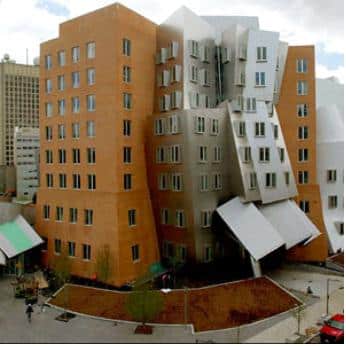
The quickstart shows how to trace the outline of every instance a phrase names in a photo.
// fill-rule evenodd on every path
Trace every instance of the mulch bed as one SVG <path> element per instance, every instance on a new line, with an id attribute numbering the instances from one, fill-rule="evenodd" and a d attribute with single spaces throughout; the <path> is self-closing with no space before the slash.
<path id="1" fill-rule="evenodd" d="M 219 286 L 200 289 L 191 289 L 187 292 L 188 312 L 188 323 L 192 323 L 196 331 L 215 330 L 234 327 L 253 322 L 263 319 L 288 310 L 301 303 L 269 280 L 265 277 L 224 284 Z M 86 287 L 68 285 L 54 298 L 49 303 L 77 312 L 111 319 L 133 321 L 125 308 L 125 303 L 129 293 L 102 290 Z M 184 290 L 175 290 L 167 294 L 161 293 L 164 297 L 164 308 L 153 322 L 167 324 L 184 324 Z M 63 298 L 67 292 L 68 299 Z"/>

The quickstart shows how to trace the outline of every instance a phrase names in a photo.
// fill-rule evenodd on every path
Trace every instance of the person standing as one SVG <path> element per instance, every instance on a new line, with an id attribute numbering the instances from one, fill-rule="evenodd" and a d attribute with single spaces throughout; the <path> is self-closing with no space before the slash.
<path id="1" fill-rule="evenodd" d="M 33 312 L 34 311 L 32 305 L 29 303 L 27 307 L 26 312 L 29 323 L 31 323 L 31 315 Z"/>

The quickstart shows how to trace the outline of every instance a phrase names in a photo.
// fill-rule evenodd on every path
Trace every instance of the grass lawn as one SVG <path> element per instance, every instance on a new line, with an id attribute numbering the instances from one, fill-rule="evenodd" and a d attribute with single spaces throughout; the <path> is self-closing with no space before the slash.
<path id="1" fill-rule="evenodd" d="M 188 323 L 192 323 L 196 331 L 216 330 L 233 327 L 263 319 L 288 310 L 299 304 L 297 300 L 266 278 L 259 278 L 224 284 L 207 288 L 191 289 L 187 292 L 188 312 Z M 106 318 L 131 321 L 131 318 L 125 309 L 125 303 L 129 293 L 123 292 L 103 290 L 82 286 L 68 285 L 54 298 L 49 303 L 77 312 Z M 168 324 L 184 324 L 184 290 L 175 290 L 167 294 L 162 293 L 164 297 L 164 309 L 153 322 Z"/>

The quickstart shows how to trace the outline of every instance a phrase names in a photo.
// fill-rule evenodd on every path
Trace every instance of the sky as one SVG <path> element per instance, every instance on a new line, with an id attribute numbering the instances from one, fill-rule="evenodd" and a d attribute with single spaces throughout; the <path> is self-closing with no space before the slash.
<path id="1" fill-rule="evenodd" d="M 326 78 L 334 75 L 344 84 L 344 0 L 177 0 L 173 1 L 161 0 L 121 0 L 122 4 L 132 9 L 158 24 L 162 22 L 183 4 L 199 15 L 235 15 L 258 16 L 261 29 L 280 32 L 280 39 L 292 45 L 299 45 L 312 44 L 316 46 L 316 73 L 318 78 Z M 7 53 L 15 60 L 20 63 L 26 63 L 26 48 L 29 53 L 29 63 L 39 54 L 39 43 L 57 37 L 59 23 L 115 2 L 114 0 L 0 0 L 0 57 Z"/>

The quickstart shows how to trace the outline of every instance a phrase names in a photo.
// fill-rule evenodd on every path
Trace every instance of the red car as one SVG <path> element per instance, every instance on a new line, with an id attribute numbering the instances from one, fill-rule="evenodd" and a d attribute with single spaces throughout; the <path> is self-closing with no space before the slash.
<path id="1" fill-rule="evenodd" d="M 320 337 L 321 343 L 343 343 L 344 341 L 344 315 L 342 314 L 336 314 L 328 320 L 324 322 L 324 326 L 321 328 L 320 333 Z"/>

